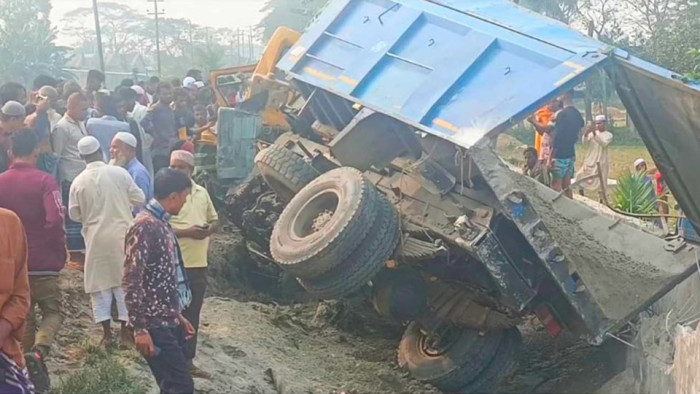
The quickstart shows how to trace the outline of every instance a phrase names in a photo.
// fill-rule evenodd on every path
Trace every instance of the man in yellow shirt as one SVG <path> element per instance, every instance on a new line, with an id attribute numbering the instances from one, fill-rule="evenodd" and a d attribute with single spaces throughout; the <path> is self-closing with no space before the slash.
<path id="1" fill-rule="evenodd" d="M 196 332 L 194 337 L 188 341 L 185 355 L 189 363 L 192 376 L 207 379 L 211 377 L 209 373 L 196 367 L 193 362 L 195 356 L 200 313 L 207 285 L 207 258 L 209 242 L 209 237 L 218 229 L 218 217 L 209 194 L 206 189 L 192 182 L 191 192 L 179 214 L 171 217 L 170 222 L 178 239 L 192 294 L 191 305 L 182 313 L 192 324 Z M 191 178 L 195 168 L 195 157 L 189 152 L 180 150 L 172 151 L 170 162 L 170 168 L 183 172 Z"/>

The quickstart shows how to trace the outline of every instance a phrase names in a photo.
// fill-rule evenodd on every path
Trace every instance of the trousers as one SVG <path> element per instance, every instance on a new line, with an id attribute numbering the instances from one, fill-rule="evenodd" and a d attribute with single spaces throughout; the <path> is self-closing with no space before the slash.
<path id="1" fill-rule="evenodd" d="M 58 283 L 58 276 L 46 276 L 29 276 L 30 295 L 31 299 L 30 306 L 27 318 L 26 332 L 23 341 L 23 348 L 25 352 L 30 352 L 34 347 L 38 348 L 43 347 L 47 353 L 58 331 L 62 325 L 63 317 L 61 310 L 61 295 Z M 38 305 L 42 318 L 40 322 L 37 321 L 35 309 Z"/>
<path id="2" fill-rule="evenodd" d="M 185 350 L 186 343 L 184 333 L 180 326 L 170 327 L 153 328 L 148 330 L 156 349 L 156 354 L 152 357 L 146 359 L 160 389 L 161 394 L 191 394 L 194 390 L 194 383 L 190 373 L 189 366 L 185 356 Z"/>
<path id="3" fill-rule="evenodd" d="M 204 299 L 208 282 L 207 279 L 207 268 L 186 268 L 187 277 L 190 281 L 190 286 L 192 297 L 189 307 L 183 311 L 183 315 L 193 326 L 195 330 L 195 336 L 188 341 L 187 340 L 186 356 L 189 361 L 195 358 L 196 352 L 199 328 L 200 314 Z"/>

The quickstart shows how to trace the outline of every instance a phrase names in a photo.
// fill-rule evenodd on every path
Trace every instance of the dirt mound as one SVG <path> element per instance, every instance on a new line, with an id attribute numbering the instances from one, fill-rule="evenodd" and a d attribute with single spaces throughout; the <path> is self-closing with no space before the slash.
<path id="1" fill-rule="evenodd" d="M 244 284 L 238 289 L 228 288 L 217 277 L 213 292 L 222 291 L 245 301 L 220 297 L 206 298 L 202 312 L 197 363 L 213 375 L 212 380 L 196 380 L 196 388 L 202 393 L 303 393 L 438 393 L 433 388 L 413 380 L 396 366 L 396 348 L 402 327 L 381 321 L 372 312 L 366 298 L 349 303 L 317 302 L 278 306 L 269 295 L 257 294 Z M 82 370 L 86 359 L 86 342 L 97 344 L 102 330 L 92 323 L 88 296 L 84 294 L 82 272 L 67 268 L 61 273 L 60 282 L 64 300 L 65 322 L 57 338 L 48 363 L 54 385 Z M 157 393 L 157 388 L 143 359 L 134 351 L 114 351 L 110 354 L 127 369 L 130 376 L 143 382 L 147 393 Z M 243 260 L 236 253 L 238 239 L 235 234 L 218 236 L 212 246 L 214 259 L 227 260 L 229 273 L 240 272 L 236 265 Z M 255 298 L 264 302 L 247 301 Z"/>
<path id="2" fill-rule="evenodd" d="M 317 394 L 415 393 L 438 394 L 437 390 L 412 379 L 396 366 L 396 348 L 404 327 L 380 319 L 372 309 L 366 295 L 344 302 L 285 302 L 285 298 L 256 292 L 250 279 L 246 276 L 251 263 L 241 251 L 240 238 L 234 233 L 216 235 L 212 245 L 210 263 L 211 294 L 218 294 L 205 300 L 201 321 L 197 365 L 209 371 L 213 376 L 211 381 L 197 379 L 195 384 L 199 392 L 215 394 L 226 393 L 306 393 Z M 515 374 L 505 381 L 499 392 L 592 392 L 614 373 L 606 353 L 567 335 L 553 341 L 537 322 L 521 327 L 525 341 L 517 357 L 519 364 Z M 83 280 L 81 271 L 68 269 L 61 273 L 60 282 L 64 297 L 65 323 L 58 336 L 48 364 L 54 385 L 83 370 L 88 355 L 86 342 L 98 343 L 102 330 L 92 323 L 88 297 L 83 292 Z M 143 393 L 157 393 L 158 389 L 143 359 L 134 351 L 114 351 L 110 355 L 126 368 L 129 376 L 146 388 Z"/>
<path id="3" fill-rule="evenodd" d="M 312 305 L 304 305 L 288 307 L 271 306 L 257 303 L 242 303 L 231 299 L 208 298 L 203 309 L 198 365 L 213 373 L 212 381 L 197 381 L 198 390 L 211 393 L 234 392 L 265 393 L 273 391 L 276 386 L 286 393 L 325 393 L 338 392 L 375 393 L 395 393 L 436 392 L 431 388 L 408 379 L 405 373 L 395 368 L 395 351 L 396 341 L 379 337 L 371 338 L 362 338 L 340 331 L 325 323 L 323 318 L 314 319 L 316 307 Z"/>

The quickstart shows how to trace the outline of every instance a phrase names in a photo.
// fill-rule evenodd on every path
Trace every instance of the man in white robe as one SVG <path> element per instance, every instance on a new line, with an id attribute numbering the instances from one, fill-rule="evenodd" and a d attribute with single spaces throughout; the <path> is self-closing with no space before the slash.
<path id="1" fill-rule="evenodd" d="M 613 134 L 606 130 L 606 116 L 600 115 L 595 118 L 595 126 L 587 130 L 582 137 L 583 144 L 587 147 L 587 152 L 583 164 L 575 176 L 577 180 L 583 179 L 597 174 L 599 163 L 602 178 L 606 183 L 609 175 L 609 146 L 613 140 Z M 581 187 L 589 191 L 596 190 L 602 191 L 599 177 L 595 177 L 582 182 Z M 602 186 L 606 188 L 607 184 Z"/>
<path id="2" fill-rule="evenodd" d="M 71 219 L 82 224 L 82 233 L 86 244 L 85 271 L 84 278 L 85 292 L 90 295 L 95 323 L 101 324 L 104 331 L 102 343 L 107 346 L 112 342 L 111 323 L 111 311 L 112 301 L 116 302 L 118 318 L 122 326 L 120 341 L 122 347 L 128 346 L 131 341 L 131 334 L 126 328 L 128 317 L 123 291 L 121 287 L 125 257 L 125 236 L 133 219 L 131 207 L 142 207 L 145 202 L 144 194 L 126 170 L 120 167 L 106 165 L 98 140 L 90 135 L 79 140 L 78 151 L 87 164 L 86 169 L 76 177 L 70 188 L 69 203 L 69 215 Z"/>

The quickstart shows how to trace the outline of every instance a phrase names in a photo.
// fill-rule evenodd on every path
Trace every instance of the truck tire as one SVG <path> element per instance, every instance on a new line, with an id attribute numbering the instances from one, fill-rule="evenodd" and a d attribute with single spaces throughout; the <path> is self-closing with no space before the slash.
<path id="1" fill-rule="evenodd" d="M 454 328 L 453 337 L 448 346 L 438 351 L 427 348 L 427 338 L 417 323 L 411 323 L 406 330 L 399 345 L 398 355 L 399 365 L 408 369 L 412 376 L 418 380 L 429 383 L 441 390 L 447 392 L 457 392 L 477 380 L 480 374 L 484 373 L 491 364 L 506 336 L 505 331 L 492 331 L 482 335 L 476 330 L 461 328 Z"/>
<path id="2" fill-rule="evenodd" d="M 269 147 L 260 151 L 256 156 L 254 160 L 256 166 L 268 185 L 280 199 L 286 202 L 290 201 L 295 194 L 319 175 L 318 171 L 308 163 L 300 156 L 283 146 L 274 144 Z"/>
<path id="3" fill-rule="evenodd" d="M 392 204 L 384 197 L 379 195 L 380 210 L 368 235 L 359 247 L 344 261 L 331 271 L 312 279 L 298 279 L 300 284 L 311 294 L 321 299 L 332 299 L 341 298 L 351 294 L 363 287 L 379 273 L 396 248 L 400 238 L 399 217 Z"/>
<path id="4" fill-rule="evenodd" d="M 282 212 L 272 231 L 270 242 L 270 250 L 273 257 L 280 266 L 292 275 L 304 279 L 314 278 L 328 272 L 349 257 L 361 244 L 371 229 L 378 210 L 378 192 L 359 170 L 347 167 L 341 167 L 321 175 L 296 194 Z"/>
<path id="5" fill-rule="evenodd" d="M 520 332 L 515 328 L 506 330 L 504 339 L 496 354 L 489 364 L 473 382 L 455 392 L 460 394 L 485 393 L 490 393 L 495 392 L 503 379 L 505 377 L 515 369 L 515 361 L 514 354 L 521 343 L 522 339 Z"/>

